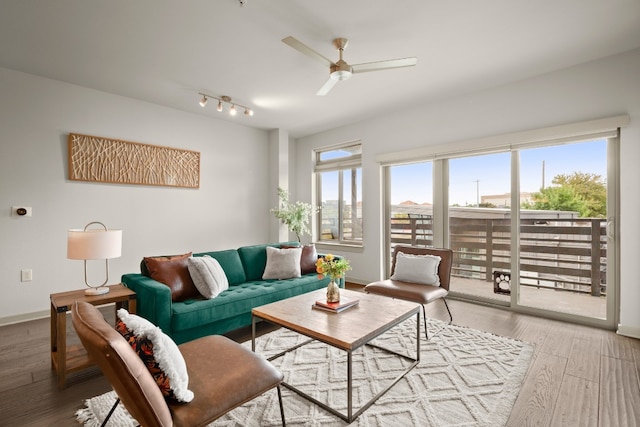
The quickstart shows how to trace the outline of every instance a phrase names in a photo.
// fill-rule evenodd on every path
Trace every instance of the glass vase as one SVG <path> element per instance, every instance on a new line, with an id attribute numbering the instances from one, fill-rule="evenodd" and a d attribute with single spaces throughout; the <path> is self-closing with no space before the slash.
<path id="1" fill-rule="evenodd" d="M 340 300 L 340 289 L 338 285 L 336 283 L 334 279 L 333 278 L 329 284 L 328 283 L 327 290 L 327 302 L 339 302 Z"/>

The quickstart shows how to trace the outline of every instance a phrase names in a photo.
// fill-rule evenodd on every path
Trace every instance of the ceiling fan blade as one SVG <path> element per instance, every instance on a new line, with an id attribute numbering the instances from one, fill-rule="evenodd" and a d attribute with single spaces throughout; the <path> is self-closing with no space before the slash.
<path id="1" fill-rule="evenodd" d="M 281 40 L 286 44 L 295 49 L 301 53 L 313 59 L 320 61 L 323 65 L 328 66 L 332 66 L 333 62 L 327 58 L 317 52 L 291 36 L 289 36 Z"/>
<path id="2" fill-rule="evenodd" d="M 390 60 L 367 63 L 357 64 L 351 66 L 353 73 L 361 73 L 365 72 L 382 70 L 387 69 L 407 67 L 414 66 L 417 64 L 417 58 L 413 57 L 409 57 L 411 58 L 406 58 Z"/>
<path id="3" fill-rule="evenodd" d="M 329 78 L 316 94 L 318 96 L 323 96 L 327 94 L 333 87 L 333 86 L 339 81 L 332 78 Z"/>

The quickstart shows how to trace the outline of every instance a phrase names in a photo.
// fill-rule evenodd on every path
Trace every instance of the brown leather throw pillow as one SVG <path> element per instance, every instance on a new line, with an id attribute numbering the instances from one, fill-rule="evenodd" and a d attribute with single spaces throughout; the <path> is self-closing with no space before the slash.
<path id="1" fill-rule="evenodd" d="M 171 289 L 172 301 L 176 302 L 199 297 L 200 295 L 192 280 L 188 269 L 187 260 L 192 254 L 191 252 L 187 254 L 165 257 L 145 257 L 144 261 L 149 272 L 151 278 L 166 285 Z"/>

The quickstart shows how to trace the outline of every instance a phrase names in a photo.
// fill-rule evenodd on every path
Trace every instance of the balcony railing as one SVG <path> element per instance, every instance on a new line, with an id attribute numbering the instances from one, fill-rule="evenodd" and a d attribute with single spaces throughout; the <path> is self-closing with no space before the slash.
<path id="1" fill-rule="evenodd" d="M 536 216 L 527 218 L 523 214 L 520 223 L 520 285 L 584 293 L 598 296 L 606 292 L 606 220 L 595 218 L 563 218 L 550 214 L 545 218 L 538 210 Z M 511 266 L 511 220 L 507 218 L 460 217 L 449 217 L 450 248 L 454 251 L 453 276 L 492 282 L 495 270 L 510 272 Z M 391 246 L 399 244 L 423 246 L 433 246 L 433 224 L 431 215 L 402 213 L 391 219 Z"/>

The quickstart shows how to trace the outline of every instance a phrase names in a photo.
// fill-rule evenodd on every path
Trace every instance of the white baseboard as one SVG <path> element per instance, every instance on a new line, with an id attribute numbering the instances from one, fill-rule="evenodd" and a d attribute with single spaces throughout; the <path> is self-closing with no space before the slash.
<path id="1" fill-rule="evenodd" d="M 640 339 L 640 329 L 639 327 L 631 326 L 627 326 L 619 324 L 618 323 L 617 334 L 633 338 Z"/>
<path id="2" fill-rule="evenodd" d="M 0 326 L 4 326 L 38 319 L 50 317 L 50 310 L 28 313 L 12 316 L 4 317 L 0 318 Z"/>

